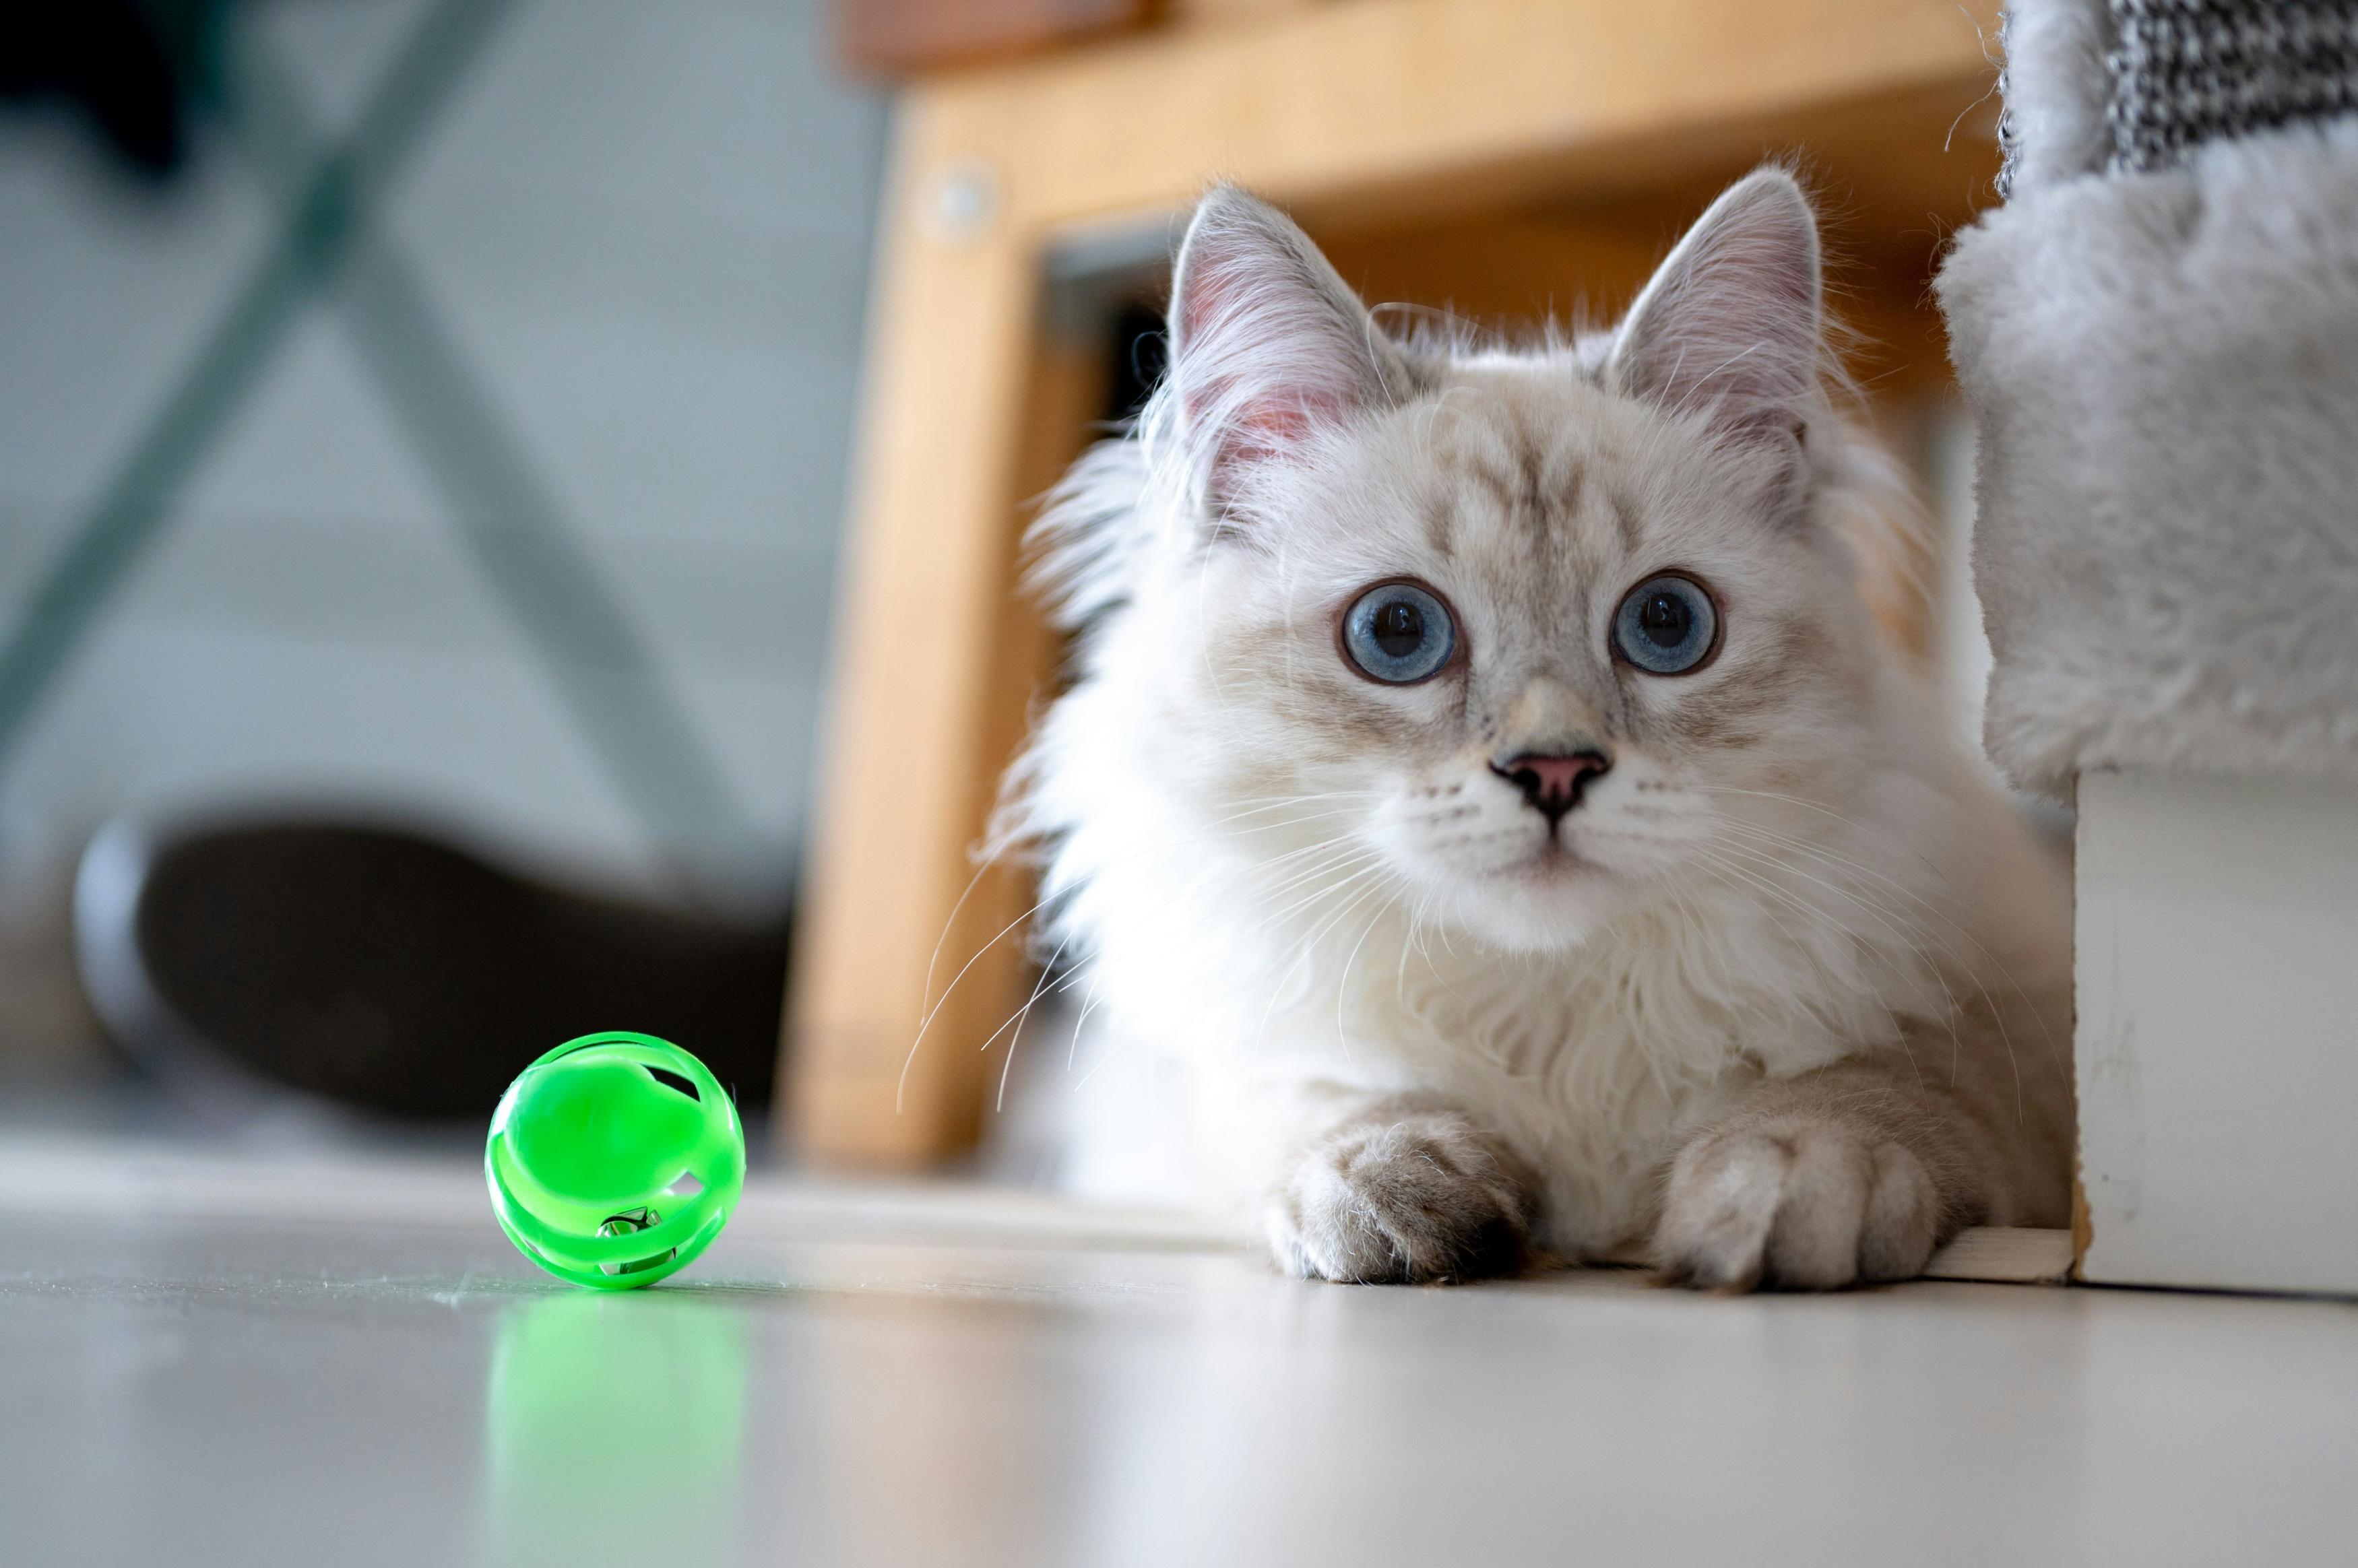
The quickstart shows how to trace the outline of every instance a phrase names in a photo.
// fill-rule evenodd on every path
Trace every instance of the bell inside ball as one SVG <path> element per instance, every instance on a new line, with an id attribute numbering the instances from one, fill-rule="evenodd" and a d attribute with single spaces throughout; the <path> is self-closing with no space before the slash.
<path id="1" fill-rule="evenodd" d="M 515 1079 L 493 1113 L 484 1165 L 495 1215 L 509 1238 L 539 1266 L 561 1278 L 596 1289 L 628 1289 L 653 1283 L 687 1266 L 717 1237 L 741 1195 L 745 1161 L 742 1130 L 732 1100 L 692 1054 L 652 1035 L 620 1032 L 583 1036 L 546 1053 Z"/>

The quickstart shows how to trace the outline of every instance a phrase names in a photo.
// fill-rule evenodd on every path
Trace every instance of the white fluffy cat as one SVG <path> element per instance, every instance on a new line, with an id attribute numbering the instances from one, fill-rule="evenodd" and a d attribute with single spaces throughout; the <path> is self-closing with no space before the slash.
<path id="1" fill-rule="evenodd" d="M 1765 168 L 1725 192 L 1670 256 L 1617 330 L 1529 349 L 1387 335 L 1290 220 L 1234 189 L 1211 192 L 1186 233 L 1173 287 L 1170 373 L 1134 434 L 1083 459 L 1042 524 L 1061 615 L 1082 633 L 1078 681 L 1048 714 L 1012 782 L 1008 832 L 1046 846 L 1055 942 L 1082 959 L 1081 988 L 1117 1037 L 1185 1063 L 1209 1184 L 1257 1213 L 1282 1267 L 1338 1281 L 1455 1279 L 1647 1243 L 1663 1271 L 1698 1285 L 1824 1287 L 1912 1275 L 1963 1225 L 2065 1223 L 2071 1126 L 2067 920 L 2061 878 L 1949 735 L 1943 709 L 1876 630 L 1848 542 L 1860 521 L 1909 501 L 1833 411 L 1814 213 L 1787 174 Z"/>

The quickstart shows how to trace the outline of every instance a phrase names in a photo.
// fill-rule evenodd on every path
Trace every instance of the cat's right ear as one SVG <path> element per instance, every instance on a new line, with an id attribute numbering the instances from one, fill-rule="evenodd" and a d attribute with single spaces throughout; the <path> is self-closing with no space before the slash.
<path id="1" fill-rule="evenodd" d="M 1301 229 L 1277 210 L 1236 188 L 1221 185 L 1206 196 L 1195 215 L 1177 255 L 1170 314 L 1171 374 L 1184 436 L 1217 504 L 1233 499 L 1237 480 L 1253 465 L 1284 460 L 1324 429 L 1390 399 L 1405 376 L 1396 354 L 1355 295 Z"/>
<path id="2" fill-rule="evenodd" d="M 1676 410 L 1701 413 L 1717 431 L 1736 440 L 1786 442 L 1801 433 L 1818 399 L 1823 347 L 1820 244 L 1815 216 L 1807 198 L 1790 173 L 1773 167 L 1757 171 L 1726 190 L 1693 225 L 1643 290 L 1619 331 L 1610 365 L 1618 389 Z"/>

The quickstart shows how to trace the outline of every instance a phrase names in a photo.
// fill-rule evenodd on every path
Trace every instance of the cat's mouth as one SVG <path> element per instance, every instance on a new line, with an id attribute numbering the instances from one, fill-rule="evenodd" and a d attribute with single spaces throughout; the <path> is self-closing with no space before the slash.
<path id="1" fill-rule="evenodd" d="M 1607 868 L 1581 852 L 1558 833 L 1552 833 L 1531 853 L 1500 869 L 1496 874 L 1508 879 L 1531 882 L 1555 883 L 1582 878 L 1609 874 Z"/>

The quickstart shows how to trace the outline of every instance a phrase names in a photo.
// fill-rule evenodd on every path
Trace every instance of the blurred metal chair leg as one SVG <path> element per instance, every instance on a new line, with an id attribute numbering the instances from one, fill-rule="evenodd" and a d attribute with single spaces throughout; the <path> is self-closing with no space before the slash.
<path id="1" fill-rule="evenodd" d="M 624 802 L 659 845 L 669 847 L 688 887 L 735 860 L 779 858 L 759 837 L 643 641 L 437 313 L 416 274 L 373 215 L 514 6 L 514 0 L 443 0 L 425 15 L 349 135 L 331 144 L 318 135 L 289 83 L 249 30 L 235 51 L 231 113 L 240 147 L 286 205 L 276 240 L 31 599 L 0 659 L 0 765 L 104 607 L 170 521 L 177 499 L 265 377 L 307 305 L 333 305 L 499 597 L 545 661 L 556 688 Z"/>

